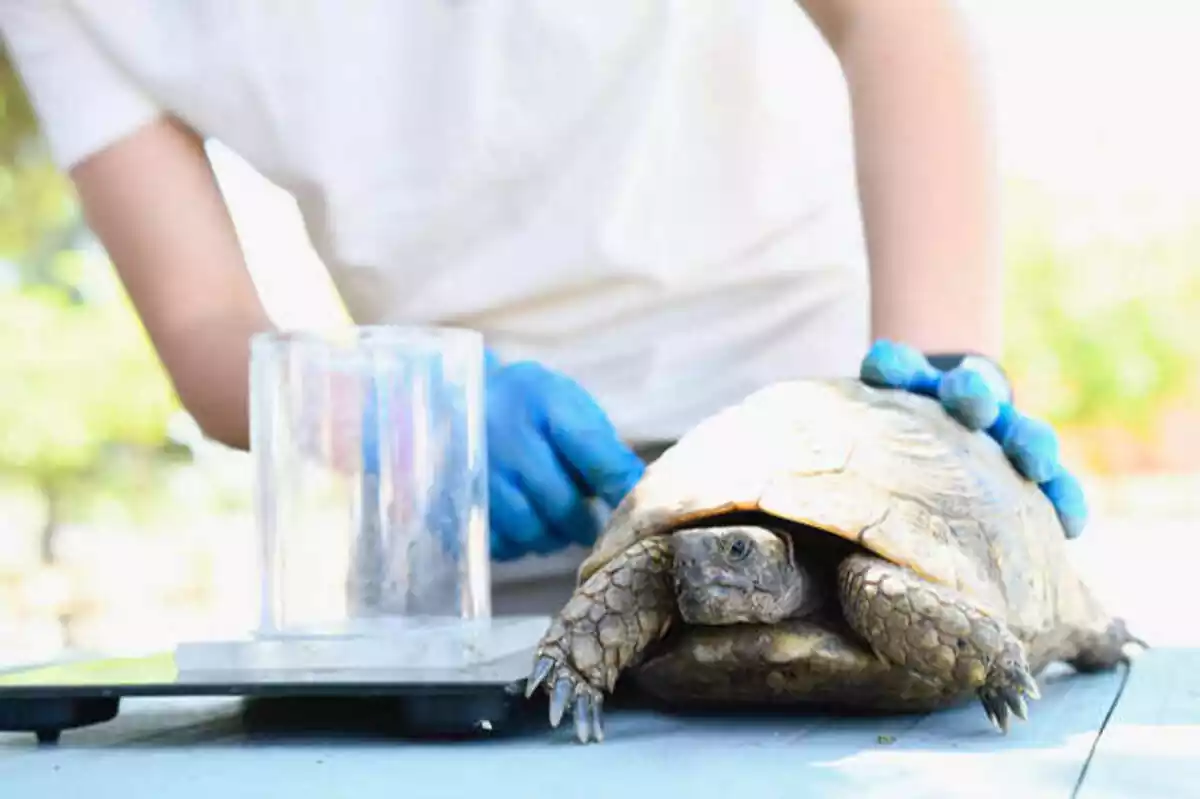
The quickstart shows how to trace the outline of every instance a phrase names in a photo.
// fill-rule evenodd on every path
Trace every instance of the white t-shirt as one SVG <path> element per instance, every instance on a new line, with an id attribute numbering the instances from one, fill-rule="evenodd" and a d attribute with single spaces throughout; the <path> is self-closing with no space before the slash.
<path id="1" fill-rule="evenodd" d="M 709 413 L 771 380 L 792 376 L 855 372 L 869 342 L 867 275 L 854 184 L 848 102 L 835 58 L 793 0 L 623 0 L 579 4 L 552 0 L 254 0 L 0 0 L 0 25 L 59 164 L 67 168 L 167 112 L 237 152 L 267 178 L 295 195 L 313 242 L 352 316 L 359 323 L 440 323 L 475 327 L 504 358 L 534 357 L 579 379 L 631 440 L 672 438 Z"/>

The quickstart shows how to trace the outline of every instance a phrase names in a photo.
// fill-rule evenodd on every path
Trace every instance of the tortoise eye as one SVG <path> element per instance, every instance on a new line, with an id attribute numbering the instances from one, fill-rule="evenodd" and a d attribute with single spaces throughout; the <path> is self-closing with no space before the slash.
<path id="1" fill-rule="evenodd" d="M 742 560 L 748 556 L 752 550 L 753 546 L 752 542 L 746 538 L 740 536 L 732 539 L 728 547 L 727 553 L 730 560 L 734 561 L 738 561 Z"/>

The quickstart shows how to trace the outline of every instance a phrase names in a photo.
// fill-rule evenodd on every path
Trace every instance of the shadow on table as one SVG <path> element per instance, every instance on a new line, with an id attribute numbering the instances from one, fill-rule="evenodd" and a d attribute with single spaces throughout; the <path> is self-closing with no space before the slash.
<path id="1" fill-rule="evenodd" d="M 1014 720 L 1007 736 L 993 729 L 977 701 L 932 714 L 882 714 L 811 709 L 723 709 L 669 710 L 626 698 L 606 707 L 606 749 L 656 742 L 661 748 L 677 738 L 695 744 L 710 740 L 724 746 L 769 747 L 782 743 L 853 741 L 874 747 L 994 751 L 1058 745 L 1078 735 L 1093 735 L 1100 729 L 1125 681 L 1126 669 L 1094 675 L 1075 674 L 1065 667 L 1054 666 L 1041 676 L 1042 700 L 1030 702 L 1030 721 Z M 546 698 L 539 693 L 531 702 L 517 695 L 508 725 L 497 721 L 489 731 L 485 724 L 466 734 L 437 729 L 440 715 L 465 712 L 439 699 L 401 704 L 384 697 L 285 698 L 244 701 L 229 699 L 125 699 L 117 721 L 65 733 L 60 746 L 172 747 L 282 744 L 373 745 L 458 749 L 463 747 L 543 749 L 583 752 L 596 748 L 574 746 L 570 715 L 556 731 L 549 728 Z M 1170 649 L 1151 653 L 1168 660 Z M 107 734 L 109 725 L 122 734 Z"/>
<path id="2" fill-rule="evenodd" d="M 1081 799 L 1135 796 L 1200 796 L 1200 674 L 1200 649 L 1174 649 L 1148 652 L 1132 673 L 1119 702 L 1107 723 L 1082 781 Z"/>

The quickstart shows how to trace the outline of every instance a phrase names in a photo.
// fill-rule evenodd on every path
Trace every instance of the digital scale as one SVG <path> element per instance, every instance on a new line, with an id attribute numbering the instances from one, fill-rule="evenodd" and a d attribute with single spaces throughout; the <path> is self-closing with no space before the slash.
<path id="1" fill-rule="evenodd" d="M 532 666 L 534 647 L 549 623 L 546 617 L 513 616 L 480 620 L 395 618 L 377 621 L 357 620 L 345 625 L 219 642 L 184 643 L 170 651 L 127 657 L 86 657 L 45 665 L 0 671 L 0 732 L 33 732 L 43 744 L 57 741 L 63 731 L 111 721 L 118 715 L 122 697 L 237 696 L 247 700 L 244 720 L 251 725 L 300 720 L 307 724 L 328 722 L 340 729 L 355 727 L 403 735 L 450 737 L 503 734 L 534 720 L 545 726 L 546 712 L 542 691 L 529 700 L 524 697 L 525 680 Z"/>
<path id="2" fill-rule="evenodd" d="M 388 729 L 426 736 L 500 732 L 533 715 L 541 703 L 523 697 L 536 645 L 551 621 L 544 616 L 496 616 L 491 613 L 484 405 L 485 344 L 477 331 L 443 328 L 382 326 L 330 331 L 282 331 L 259 334 L 252 341 L 251 416 L 257 530 L 262 584 L 259 629 L 239 640 L 183 643 L 170 651 L 132 657 L 93 656 L 0 672 L 0 731 L 34 732 L 44 742 L 56 741 L 62 731 L 112 720 L 125 697 L 176 696 L 244 696 L 260 719 L 293 702 L 302 722 L 329 710 L 351 723 L 372 717 Z"/>

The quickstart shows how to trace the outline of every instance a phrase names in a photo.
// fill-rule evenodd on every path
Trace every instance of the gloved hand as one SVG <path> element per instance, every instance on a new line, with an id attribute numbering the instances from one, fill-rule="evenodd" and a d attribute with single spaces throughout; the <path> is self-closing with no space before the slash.
<path id="1" fill-rule="evenodd" d="M 1020 414 L 1013 406 L 1009 387 L 997 370 L 993 373 L 972 363 L 970 358 L 946 372 L 935 368 L 927 357 L 912 347 L 881 339 L 873 345 L 861 364 L 860 377 L 867 384 L 904 390 L 938 398 L 950 415 L 972 430 L 984 430 L 1001 445 L 1006 455 L 1020 473 L 1038 484 L 1056 509 L 1067 538 L 1074 539 L 1081 534 L 1087 523 L 1088 512 L 1081 486 L 1074 476 L 1059 463 L 1059 442 L 1053 429 L 1045 423 Z"/>
<path id="2" fill-rule="evenodd" d="M 599 531 L 598 520 L 588 502 L 597 497 L 613 509 L 643 475 L 644 462 L 622 441 L 608 418 L 578 382 L 529 360 L 504 365 L 489 351 L 486 382 L 491 546 L 493 560 L 506 561 L 531 553 L 545 554 L 562 549 L 572 543 L 591 545 Z"/>

